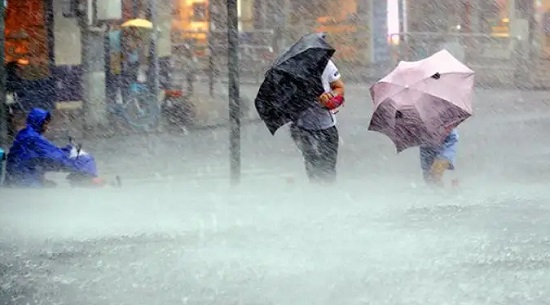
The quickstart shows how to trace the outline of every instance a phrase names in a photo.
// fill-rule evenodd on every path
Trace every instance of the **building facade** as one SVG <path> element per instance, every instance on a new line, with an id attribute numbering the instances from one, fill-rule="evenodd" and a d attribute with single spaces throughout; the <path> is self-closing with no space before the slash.
<path id="1" fill-rule="evenodd" d="M 387 1 L 355 0 L 346 1 L 338 0 L 320 0 L 302 1 L 289 1 L 288 9 L 289 15 L 284 24 L 284 32 L 288 37 L 288 41 L 294 41 L 304 34 L 314 32 L 326 32 L 331 42 L 337 49 L 334 58 L 341 63 L 346 63 L 364 65 L 369 65 L 386 61 L 385 54 L 389 54 L 388 45 L 387 20 Z"/>
<path id="2" fill-rule="evenodd" d="M 486 34 L 498 38 L 504 38 L 522 36 L 526 35 L 532 39 L 540 32 L 540 22 L 544 13 L 550 6 L 547 0 L 442 0 L 438 1 L 424 0 L 409 0 L 404 2 L 406 7 L 406 24 L 409 32 L 440 33 L 465 33 Z"/>
<path id="3" fill-rule="evenodd" d="M 19 67 L 16 76 L 20 78 L 25 87 L 24 98 L 30 104 L 50 107 L 54 100 L 53 94 L 54 90 L 54 53 L 53 10 L 53 1 L 33 0 L 11 1 L 7 8 L 5 18 L 5 35 L 6 39 L 5 50 L 5 57 L 6 63 L 17 63 Z"/>
<path id="4" fill-rule="evenodd" d="M 50 108 L 57 102 L 81 100 L 81 50 L 80 29 L 77 22 L 74 18 L 66 18 L 63 13 L 64 0 L 18 0 L 9 2 L 6 12 L 5 27 L 6 43 L 5 47 L 6 63 L 15 62 L 19 63 L 18 75 L 22 84 L 25 89 L 21 95 L 20 99 L 24 107 L 39 106 Z M 170 32 L 172 11 L 171 0 L 157 0 L 160 33 L 159 37 L 158 52 L 161 59 L 167 58 L 171 53 Z M 132 0 L 123 0 L 123 20 L 133 16 L 133 7 Z M 138 1 L 140 10 L 138 14 L 143 17 L 147 14 L 147 1 Z M 112 20 L 120 24 L 122 20 Z"/>

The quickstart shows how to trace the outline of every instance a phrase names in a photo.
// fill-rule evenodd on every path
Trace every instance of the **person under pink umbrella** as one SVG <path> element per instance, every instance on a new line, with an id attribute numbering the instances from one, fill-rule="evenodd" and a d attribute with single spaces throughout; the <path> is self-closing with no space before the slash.
<path id="1" fill-rule="evenodd" d="M 420 145 L 419 149 L 420 159 L 420 165 L 422 170 L 424 181 L 429 184 L 443 185 L 443 176 L 446 170 L 455 170 L 455 161 L 459 139 L 458 131 L 456 129 L 452 129 L 441 145 L 436 146 L 428 144 Z M 457 184 L 457 181 L 453 181 L 453 184 Z"/>
<path id="2" fill-rule="evenodd" d="M 368 129 L 382 133 L 389 137 L 395 144 L 398 153 L 408 148 L 420 146 L 420 163 L 425 181 L 431 183 L 442 184 L 442 178 L 445 171 L 454 169 L 455 160 L 458 142 L 458 133 L 455 128 L 472 115 L 472 102 L 474 83 L 474 72 L 455 58 L 447 50 L 442 50 L 423 60 L 412 62 L 402 62 L 388 75 L 372 86 L 370 91 L 374 104 L 374 112 Z"/>

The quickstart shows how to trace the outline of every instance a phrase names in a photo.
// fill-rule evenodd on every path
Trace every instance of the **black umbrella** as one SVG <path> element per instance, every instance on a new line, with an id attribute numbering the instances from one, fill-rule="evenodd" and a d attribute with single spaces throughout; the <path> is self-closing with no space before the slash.
<path id="1" fill-rule="evenodd" d="M 322 73 L 335 51 L 327 42 L 324 34 L 315 33 L 304 36 L 275 60 L 273 66 L 265 73 L 265 79 L 260 88 L 255 100 L 256 109 L 260 117 L 264 122 L 269 130 L 273 135 L 282 126 L 290 122 L 297 120 L 304 111 L 316 105 L 317 99 L 324 91 L 321 80 Z"/>

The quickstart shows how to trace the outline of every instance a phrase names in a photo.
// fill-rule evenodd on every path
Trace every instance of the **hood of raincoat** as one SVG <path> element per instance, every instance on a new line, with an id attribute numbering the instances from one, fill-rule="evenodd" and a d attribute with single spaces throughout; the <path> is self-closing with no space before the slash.
<path id="1" fill-rule="evenodd" d="M 28 115 L 26 123 L 27 127 L 31 128 L 35 131 L 39 133 L 42 133 L 43 126 L 46 121 L 51 118 L 51 114 L 47 111 L 43 109 L 37 108 L 33 108 L 29 114 Z"/>

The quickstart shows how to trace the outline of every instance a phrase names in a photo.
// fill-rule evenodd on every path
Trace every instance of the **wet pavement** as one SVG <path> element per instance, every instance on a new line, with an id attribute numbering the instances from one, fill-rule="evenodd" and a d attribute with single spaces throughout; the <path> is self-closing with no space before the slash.
<path id="1" fill-rule="evenodd" d="M 460 127 L 460 143 L 456 175 L 467 181 L 473 179 L 510 179 L 514 181 L 547 177 L 544 167 L 545 160 L 550 151 L 547 131 L 550 126 L 550 98 L 547 91 L 531 91 L 478 89 L 475 107 L 475 114 Z M 108 139 L 86 140 L 83 144 L 98 157 L 104 174 L 109 177 L 119 174 L 127 181 L 134 179 L 151 180 L 184 178 L 193 179 L 206 179 L 210 177 L 227 178 L 229 169 L 228 132 L 227 128 L 215 128 L 186 133 L 123 137 Z M 405 176 L 418 183 L 418 150 L 412 149 L 397 155 L 391 142 L 384 136 L 367 130 L 372 109 L 368 87 L 349 85 L 347 92 L 347 104 L 338 114 L 341 141 L 339 167 L 343 179 L 364 179 L 374 175 Z M 242 129 L 242 160 L 244 176 L 255 180 L 258 176 L 292 176 L 301 181 L 305 179 L 299 152 L 291 141 L 287 128 L 283 128 L 272 137 L 261 122 L 245 124 Z M 516 174 L 529 172 L 537 169 L 536 175 Z"/>
<path id="2" fill-rule="evenodd" d="M 262 124 L 251 124 L 243 128 L 243 184 L 232 189 L 228 183 L 227 131 L 216 128 L 186 134 L 106 139 L 84 142 L 97 157 L 105 177 L 123 176 L 124 187 L 98 190 L 78 190 L 65 187 L 44 191 L 3 191 L 0 204 L 0 304 L 423 304 L 544 304 L 549 301 L 550 195 L 546 183 L 550 175 L 549 149 L 550 108 L 546 103 L 547 92 L 478 90 L 476 114 L 460 128 L 461 141 L 456 171 L 447 177 L 460 179 L 460 188 L 433 191 L 422 186 L 416 149 L 397 155 L 388 138 L 366 131 L 370 108 L 367 88 L 351 87 L 348 91 L 348 105 L 338 114 L 342 139 L 338 185 L 327 187 L 307 185 L 299 154 L 284 129 L 273 138 Z"/>

